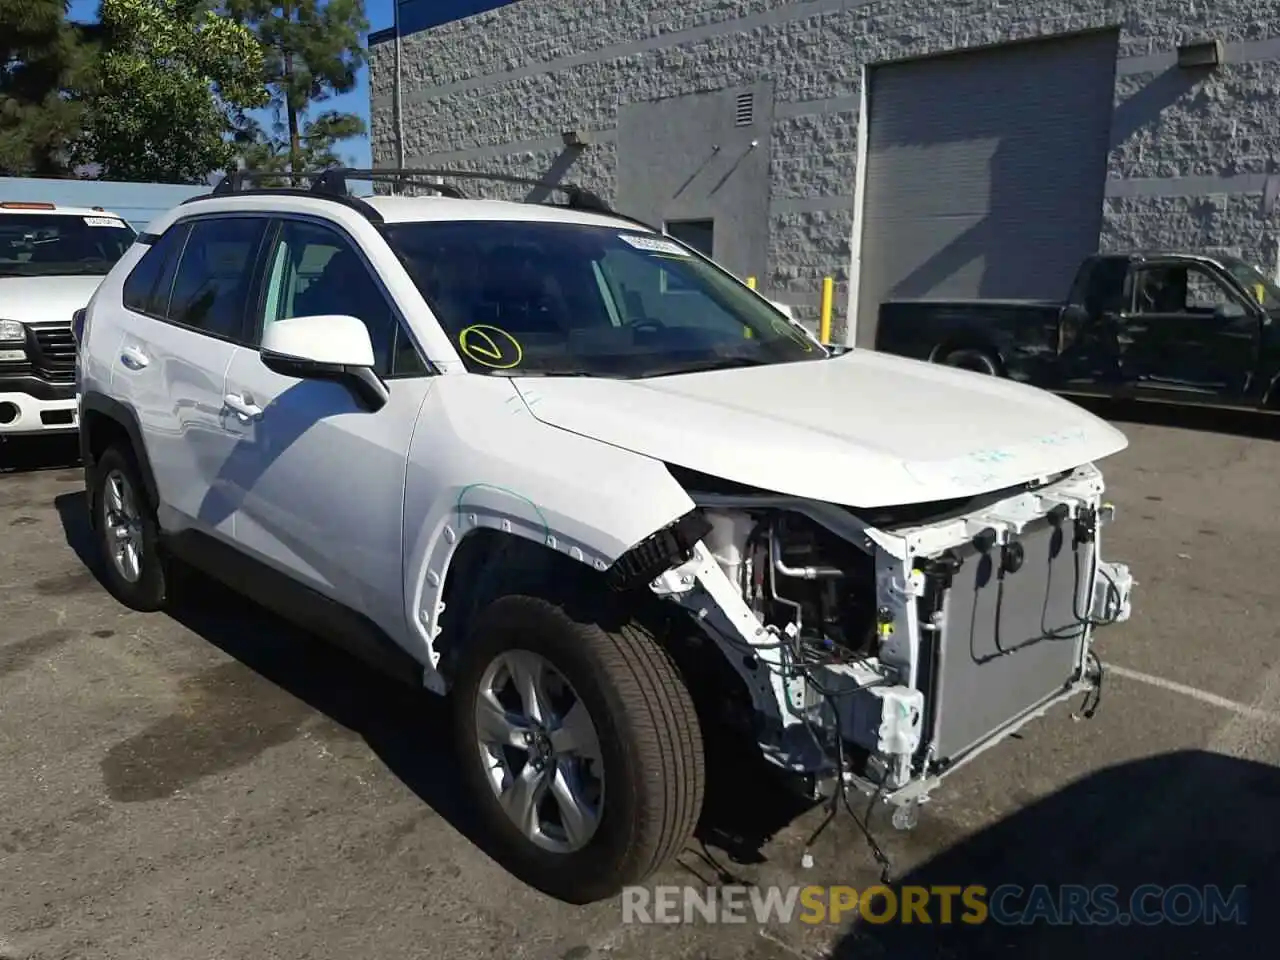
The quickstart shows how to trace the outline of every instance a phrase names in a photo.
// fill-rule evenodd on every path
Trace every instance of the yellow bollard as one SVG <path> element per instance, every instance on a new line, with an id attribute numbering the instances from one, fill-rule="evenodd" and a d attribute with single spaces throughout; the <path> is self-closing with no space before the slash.
<path id="1" fill-rule="evenodd" d="M 756 279 L 753 275 L 746 278 L 746 285 L 750 288 L 755 290 L 757 285 Z"/>
<path id="2" fill-rule="evenodd" d="M 820 316 L 819 339 L 825 345 L 830 344 L 834 289 L 834 282 L 832 277 L 823 277 Z"/>
<path id="3" fill-rule="evenodd" d="M 746 278 L 746 285 L 751 289 L 756 290 L 756 279 L 753 275 Z M 744 329 L 744 337 L 749 339 L 753 337 L 753 332 L 749 327 Z"/>

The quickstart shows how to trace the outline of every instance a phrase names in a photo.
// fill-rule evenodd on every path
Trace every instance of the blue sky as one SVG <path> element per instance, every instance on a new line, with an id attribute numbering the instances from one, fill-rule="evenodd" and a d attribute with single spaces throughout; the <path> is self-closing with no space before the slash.
<path id="1" fill-rule="evenodd" d="M 368 83 L 368 72 L 367 67 L 361 71 L 357 87 L 351 92 L 326 102 L 325 108 L 353 112 L 365 119 L 367 126 L 369 118 L 370 106 Z M 366 11 L 372 32 L 393 26 L 393 0 L 366 0 Z M 343 145 L 341 150 L 355 167 L 364 168 L 371 167 L 370 145 L 367 138 L 360 138 Z M 95 20 L 101 0 L 71 0 L 70 17 L 75 20 Z"/>

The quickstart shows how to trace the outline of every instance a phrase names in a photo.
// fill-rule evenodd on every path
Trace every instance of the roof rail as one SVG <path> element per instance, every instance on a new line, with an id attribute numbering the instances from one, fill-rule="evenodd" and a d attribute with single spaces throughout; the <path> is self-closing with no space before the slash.
<path id="1" fill-rule="evenodd" d="M 450 198 L 465 199 L 466 195 L 459 188 L 442 182 L 445 178 L 526 185 L 565 195 L 568 208 L 605 214 L 625 220 L 658 232 L 662 231 L 648 223 L 615 211 L 595 192 L 574 184 L 558 183 L 532 177 L 468 170 L 452 170 L 440 168 L 390 168 L 368 169 L 334 167 L 308 173 L 294 173 L 271 171 L 234 171 L 223 177 L 208 194 L 190 198 L 183 203 L 233 194 L 309 196 L 342 203 L 357 210 L 373 222 L 381 223 L 383 218 L 369 203 L 349 193 L 348 180 L 382 182 L 428 189 Z M 309 181 L 309 186 L 242 188 L 247 185 L 264 180 Z"/>
<path id="2" fill-rule="evenodd" d="M 192 196 L 182 201 L 182 205 L 233 194 L 259 196 L 294 196 L 328 200 L 339 203 L 358 212 L 372 223 L 382 223 L 383 219 L 380 213 L 363 199 L 347 194 L 316 190 L 314 185 L 309 189 L 298 187 L 269 187 L 240 189 L 241 184 L 250 183 L 259 179 L 286 179 L 292 175 L 273 172 L 236 171 L 220 179 L 209 193 Z M 300 174 L 295 179 L 305 176 Z"/>
<path id="3" fill-rule="evenodd" d="M 435 190 L 445 195 L 460 198 L 465 197 L 458 188 L 439 182 L 444 179 L 487 181 L 540 187 L 550 193 L 565 194 L 568 207 L 610 214 L 615 213 L 598 194 L 574 184 L 559 183 L 531 177 L 471 170 L 452 170 L 440 168 L 385 168 L 371 169 L 333 168 L 320 174 L 316 179 L 317 189 L 322 182 L 325 189 L 345 189 L 346 180 L 363 180 L 409 185 L 410 179 L 425 178 L 438 182 L 416 183 L 412 185 Z"/>

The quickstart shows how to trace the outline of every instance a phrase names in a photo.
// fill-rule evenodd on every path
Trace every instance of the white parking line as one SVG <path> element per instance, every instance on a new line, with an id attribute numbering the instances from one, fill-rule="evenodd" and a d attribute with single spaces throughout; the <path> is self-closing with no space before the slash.
<path id="1" fill-rule="evenodd" d="M 1280 724 L 1280 712 L 1261 706 L 1254 706 L 1238 702 L 1198 688 L 1110 663 L 1105 663 L 1105 669 L 1107 673 L 1185 695 L 1201 702 L 1219 707 L 1258 723 L 1273 723 Z M 1272 699 L 1264 694 L 1260 702 L 1266 702 Z"/>
<path id="2" fill-rule="evenodd" d="M 1273 717 L 1280 708 L 1280 665 L 1270 669 L 1264 678 L 1259 694 L 1252 701 L 1253 713 L 1236 715 L 1213 736 L 1208 747 L 1215 752 L 1241 759 L 1269 762 L 1274 762 L 1277 758 L 1275 744 L 1277 733 L 1272 721 L 1265 717 Z"/>

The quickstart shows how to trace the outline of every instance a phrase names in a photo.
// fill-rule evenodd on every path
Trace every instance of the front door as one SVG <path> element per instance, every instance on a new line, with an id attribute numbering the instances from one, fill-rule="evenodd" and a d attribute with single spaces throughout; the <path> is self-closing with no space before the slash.
<path id="1" fill-rule="evenodd" d="M 300 220 L 282 220 L 270 243 L 264 294 L 251 335 L 256 347 L 264 325 L 284 319 L 327 314 L 353 315 L 365 322 L 374 345 L 377 371 L 389 383 L 390 403 L 374 414 L 359 406 L 346 387 L 330 382 L 297 379 L 269 371 L 254 348 L 237 349 L 227 373 L 227 391 L 248 413 L 237 418 L 235 428 L 240 438 L 231 478 L 236 506 L 236 537 L 240 550 L 369 618 L 394 637 L 405 633 L 402 587 L 403 499 L 410 439 L 425 396 L 434 382 L 404 329 L 392 301 L 354 241 L 331 226 Z"/>
<path id="2" fill-rule="evenodd" d="M 1255 305 L 1248 303 L 1225 279 L 1205 265 L 1181 261 L 1147 263 L 1134 270 L 1131 307 L 1119 320 L 1119 343 L 1126 386 L 1139 396 L 1214 403 L 1239 403 L 1251 387 L 1257 359 L 1261 321 Z"/>

